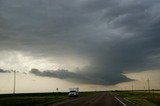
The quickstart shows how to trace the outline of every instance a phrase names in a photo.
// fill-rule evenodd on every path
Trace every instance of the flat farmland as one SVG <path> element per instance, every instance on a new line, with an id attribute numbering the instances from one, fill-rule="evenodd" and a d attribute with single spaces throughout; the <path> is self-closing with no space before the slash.
<path id="1" fill-rule="evenodd" d="M 24 106 L 41 106 L 46 105 L 52 103 L 60 102 L 64 100 L 67 100 L 68 98 L 67 93 L 32 93 L 30 94 L 4 94 L 0 95 L 0 106 L 15 106 L 19 105 Z"/>
<path id="2" fill-rule="evenodd" d="M 61 92 L 57 93 L 31 93 L 15 94 L 1 94 L 0 97 L 0 106 L 18 106 L 16 105 L 21 106 L 45 106 L 49 104 L 52 104 L 61 102 L 73 99 L 77 99 L 76 98 L 72 98 L 68 97 L 68 93 L 66 92 Z M 91 94 L 95 94 L 92 92 L 80 92 L 80 97 L 85 96 L 87 96 Z"/>

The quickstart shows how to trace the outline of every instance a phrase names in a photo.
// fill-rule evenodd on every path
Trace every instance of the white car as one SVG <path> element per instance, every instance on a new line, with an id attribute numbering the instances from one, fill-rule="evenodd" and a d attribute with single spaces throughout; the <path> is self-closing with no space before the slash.
<path id="1" fill-rule="evenodd" d="M 70 91 L 68 95 L 68 96 L 73 97 L 74 97 L 78 96 L 78 92 L 74 90 L 72 91 Z"/>

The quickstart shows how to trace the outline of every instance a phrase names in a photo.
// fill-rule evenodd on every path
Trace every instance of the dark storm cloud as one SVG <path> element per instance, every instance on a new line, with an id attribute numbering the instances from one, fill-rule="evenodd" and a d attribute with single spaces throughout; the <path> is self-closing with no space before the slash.
<path id="1" fill-rule="evenodd" d="M 95 76 L 90 75 L 92 74 L 88 74 L 77 72 L 71 72 L 67 70 L 62 69 L 60 70 L 52 70 L 40 71 L 37 69 L 31 69 L 30 73 L 35 75 L 38 76 L 45 77 L 56 78 L 63 79 L 74 82 L 79 83 L 87 83 L 98 84 L 102 85 L 111 84 L 115 84 L 120 82 L 122 81 L 119 81 L 115 80 L 115 81 L 109 76 L 106 77 L 108 78 L 103 78 Z M 121 79 L 118 75 L 117 78 L 118 76 L 117 80 L 118 79 L 120 78 L 121 80 L 124 79 L 124 81 L 129 81 L 129 79 L 128 79 L 123 76 L 123 78 L 121 75 Z"/>
<path id="2" fill-rule="evenodd" d="M 124 72 L 144 71 L 149 70 L 160 69 L 159 62 L 160 64 L 160 42 L 159 44 L 160 36 L 159 37 L 160 29 L 160 0 L 142 0 L 138 1 L 130 0 L 71 0 L 68 1 L 64 0 L 58 1 L 60 0 L 16 0 L 12 1 L 6 0 L 0 0 L 0 50 L 15 50 L 25 52 L 27 52 L 36 57 L 50 57 L 50 59 L 56 57 L 65 62 L 67 56 L 70 59 L 82 59 L 90 62 L 90 65 L 85 67 L 75 72 L 71 72 L 66 70 L 48 71 L 40 72 L 39 70 L 31 72 L 37 75 L 42 76 L 55 77 L 63 79 L 69 79 L 73 77 L 81 82 L 105 84 L 114 84 L 130 80 L 123 75 Z M 62 78 L 57 72 L 65 74 Z M 77 58 L 71 58 L 75 56 Z"/>
<path id="3" fill-rule="evenodd" d="M 0 73 L 10 73 L 12 71 L 0 69 Z"/>
<path id="4" fill-rule="evenodd" d="M 39 76 L 43 76 L 46 77 L 44 76 L 49 77 L 55 77 L 63 79 L 69 78 L 80 77 L 73 72 L 69 72 L 68 70 L 54 70 L 50 71 L 52 70 L 44 71 L 42 72 L 37 69 L 31 69 L 30 73 L 32 73 Z"/>

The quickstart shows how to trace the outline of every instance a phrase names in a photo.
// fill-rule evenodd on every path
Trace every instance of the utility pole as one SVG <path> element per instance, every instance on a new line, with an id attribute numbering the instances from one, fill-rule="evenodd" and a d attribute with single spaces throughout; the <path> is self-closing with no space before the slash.
<path id="1" fill-rule="evenodd" d="M 133 91 L 133 83 L 132 85 L 132 93 Z"/>
<path id="2" fill-rule="evenodd" d="M 132 83 L 132 87 L 131 85 L 132 89 L 132 93 L 133 92 L 134 86 L 134 80 Z"/>
<path id="3" fill-rule="evenodd" d="M 148 86 L 148 90 L 150 94 L 150 82 L 149 77 L 147 81 Z"/>
<path id="4" fill-rule="evenodd" d="M 58 88 L 56 88 L 56 89 L 58 93 Z"/>
<path id="5" fill-rule="evenodd" d="M 13 90 L 13 94 L 15 94 L 16 81 L 16 71 L 14 71 L 14 83 Z"/>

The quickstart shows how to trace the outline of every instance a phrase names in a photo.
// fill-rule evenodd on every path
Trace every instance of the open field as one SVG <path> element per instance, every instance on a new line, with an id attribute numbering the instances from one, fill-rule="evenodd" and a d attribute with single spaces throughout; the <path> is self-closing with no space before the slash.
<path id="1" fill-rule="evenodd" d="M 68 95 L 68 93 L 66 92 L 62 93 L 30 93 L 26 94 L 28 93 L 24 94 L 1 94 L 0 97 L 0 106 L 18 106 L 16 105 L 23 106 L 42 106 L 54 103 L 61 102 L 67 100 L 72 99 L 74 98 L 69 98 Z M 86 96 L 92 94 L 91 92 L 82 92 L 81 91 L 80 96 Z"/>
<path id="2" fill-rule="evenodd" d="M 139 92 L 135 91 L 137 92 L 125 91 L 114 91 L 116 92 L 111 92 L 114 93 L 116 95 L 118 95 L 127 99 L 131 101 L 139 106 L 160 106 L 160 94 L 158 93 L 154 93 L 150 92 L 152 93 L 143 92 Z"/>
<path id="3" fill-rule="evenodd" d="M 160 90 L 150 90 L 151 93 L 160 93 Z M 143 91 L 135 91 L 138 92 L 149 93 L 149 91 L 145 91 L 141 90 Z"/>
<path id="4" fill-rule="evenodd" d="M 49 103 L 53 103 L 62 101 L 68 99 L 67 93 L 33 93 L 29 94 L 13 94 L 15 95 L 11 94 L 4 94 L 0 95 L 0 106 L 11 106 L 9 105 L 14 106 L 20 105 L 23 106 L 21 105 L 26 106 L 37 106 L 35 105 L 41 106 Z"/>

